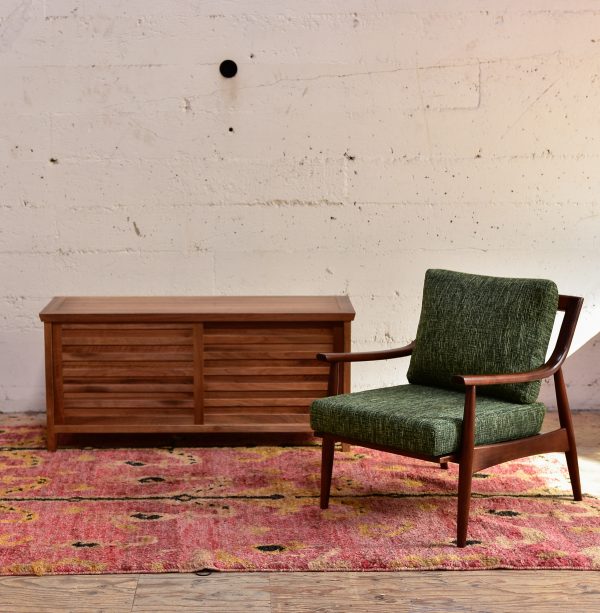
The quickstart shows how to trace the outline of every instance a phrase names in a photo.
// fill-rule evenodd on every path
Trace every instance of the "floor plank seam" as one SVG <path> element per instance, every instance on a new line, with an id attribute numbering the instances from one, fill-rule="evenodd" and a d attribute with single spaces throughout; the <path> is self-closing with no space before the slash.
<path id="1" fill-rule="evenodd" d="M 130 613 L 133 613 L 134 610 L 136 605 L 136 601 L 137 593 L 140 582 L 140 576 L 138 573 L 136 576 L 136 581 L 135 588 L 133 591 L 133 596 L 131 604 Z"/>

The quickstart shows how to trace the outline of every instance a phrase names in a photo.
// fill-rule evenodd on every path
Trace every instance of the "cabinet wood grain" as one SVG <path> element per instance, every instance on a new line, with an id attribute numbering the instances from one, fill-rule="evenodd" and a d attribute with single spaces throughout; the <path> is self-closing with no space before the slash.
<path id="1" fill-rule="evenodd" d="M 41 311 L 40 316 L 45 325 L 47 396 L 48 448 L 54 450 L 60 433 L 157 432 L 239 433 L 243 432 L 310 433 L 309 408 L 313 399 L 327 395 L 328 367 L 315 359 L 317 352 L 348 351 L 354 310 L 347 296 L 226 297 L 188 297 L 56 297 Z M 343 372 L 343 391 L 350 391 L 350 372 Z"/>

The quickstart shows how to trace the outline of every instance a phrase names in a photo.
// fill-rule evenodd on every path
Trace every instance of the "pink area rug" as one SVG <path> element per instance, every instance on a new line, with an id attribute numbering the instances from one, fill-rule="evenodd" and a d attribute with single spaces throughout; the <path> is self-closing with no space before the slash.
<path id="1" fill-rule="evenodd" d="M 189 572 L 206 568 L 224 571 L 317 571 L 435 569 L 600 569 L 600 500 L 588 496 L 579 504 L 572 500 L 563 462 L 559 455 L 512 462 L 475 475 L 468 546 L 459 550 L 453 543 L 455 536 L 457 468 L 452 466 L 446 471 L 431 464 L 356 447 L 349 453 L 336 452 L 330 510 L 321 511 L 318 506 L 320 448 L 310 446 L 296 447 L 59 449 L 55 454 L 44 451 L 44 430 L 35 420 L 2 416 L 0 431 L 0 573 L 5 575 L 158 572 Z"/>

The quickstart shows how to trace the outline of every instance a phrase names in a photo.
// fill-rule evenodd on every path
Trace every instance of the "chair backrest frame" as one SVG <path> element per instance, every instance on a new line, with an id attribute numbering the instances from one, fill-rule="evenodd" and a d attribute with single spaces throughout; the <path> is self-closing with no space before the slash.
<path id="1" fill-rule="evenodd" d="M 583 298 L 560 294 L 557 311 L 564 312 L 564 317 L 562 322 L 554 349 L 546 364 L 552 368 L 554 372 L 560 368 L 564 362 L 568 354 L 573 338 L 578 319 L 583 305 Z"/>

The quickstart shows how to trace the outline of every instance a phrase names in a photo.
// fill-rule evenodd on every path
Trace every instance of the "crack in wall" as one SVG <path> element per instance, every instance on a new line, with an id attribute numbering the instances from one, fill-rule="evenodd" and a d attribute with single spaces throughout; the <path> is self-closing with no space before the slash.
<path id="1" fill-rule="evenodd" d="M 0 52 L 6 51 L 12 48 L 13 43 L 18 39 L 26 24 L 29 18 L 33 0 L 22 0 L 4 20 L 0 20 Z"/>

